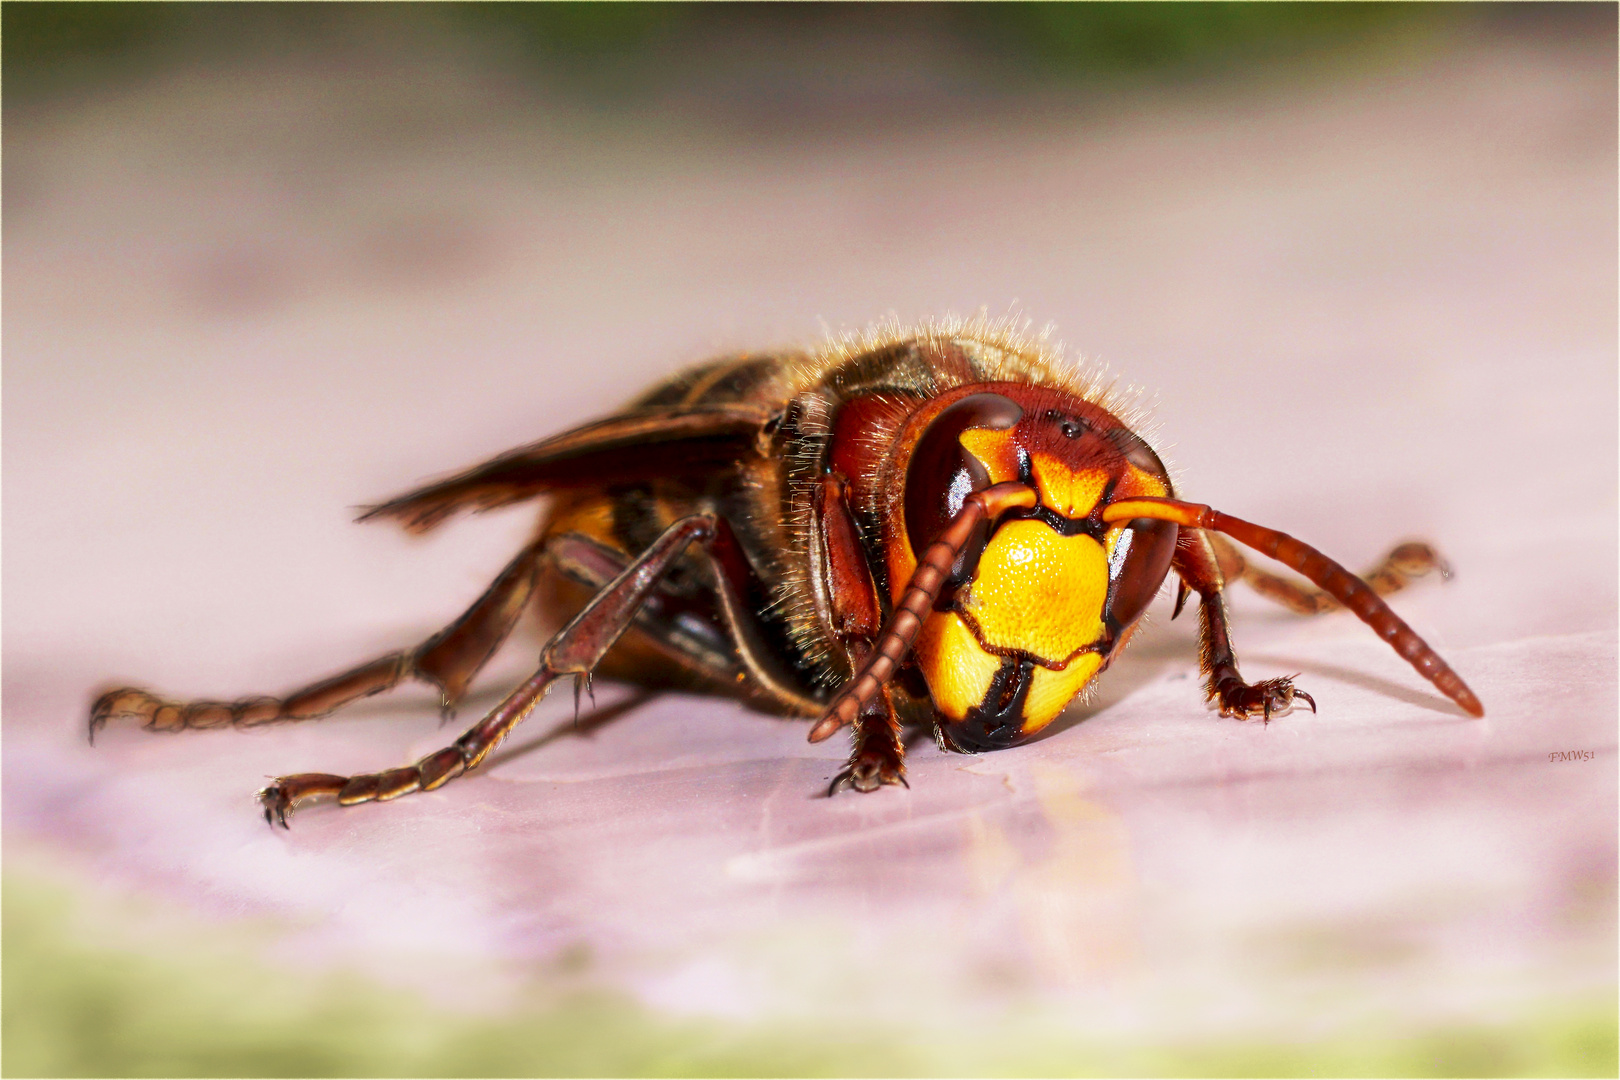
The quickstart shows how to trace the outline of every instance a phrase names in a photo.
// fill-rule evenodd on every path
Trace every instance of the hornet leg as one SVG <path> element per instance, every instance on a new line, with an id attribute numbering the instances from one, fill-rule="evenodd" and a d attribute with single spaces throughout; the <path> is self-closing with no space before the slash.
<path id="1" fill-rule="evenodd" d="M 889 784 L 909 785 L 905 778 L 904 751 L 900 725 L 893 706 L 888 687 L 884 686 L 876 699 L 862 709 L 854 723 L 854 746 L 846 766 L 833 780 L 828 790 L 829 798 L 845 785 L 859 792 L 870 792 Z"/>
<path id="2" fill-rule="evenodd" d="M 178 702 L 161 699 L 141 689 L 126 687 L 105 693 L 93 704 L 89 724 L 91 737 L 113 717 L 134 716 L 149 730 L 169 731 L 230 725 L 251 727 L 269 723 L 321 718 L 356 700 L 390 690 L 404 680 L 415 677 L 440 689 L 442 710 L 448 717 L 474 677 L 507 637 L 532 595 L 542 543 L 527 546 L 502 572 L 479 599 L 453 623 L 412 650 L 387 655 L 282 697 L 248 697 L 231 703 L 208 701 Z"/>
<path id="3" fill-rule="evenodd" d="M 852 670 L 859 670 L 871 656 L 882 625 L 876 586 L 859 540 L 859 531 L 849 502 L 846 482 L 840 474 L 825 475 L 815 493 L 817 517 L 821 524 L 821 544 L 812 550 L 814 570 L 825 581 L 831 604 L 831 622 L 850 657 Z M 885 785 L 906 785 L 904 759 L 905 749 L 888 684 L 881 686 L 878 695 L 859 710 L 853 722 L 853 750 L 843 771 L 835 777 L 828 791 L 829 797 L 846 785 L 860 792 L 874 791 Z"/>
<path id="4" fill-rule="evenodd" d="M 1243 681 L 1231 641 L 1223 594 L 1227 582 L 1217 548 L 1210 535 L 1202 530 L 1185 528 L 1181 531 L 1172 565 L 1184 583 L 1199 593 L 1199 662 L 1205 681 L 1206 698 L 1217 702 L 1221 715 L 1243 719 L 1258 715 L 1267 723 L 1274 713 L 1290 710 L 1296 698 L 1304 700 L 1315 712 L 1315 704 L 1310 695 L 1295 689 L 1290 678 L 1269 679 L 1252 685 Z"/>
<path id="5" fill-rule="evenodd" d="M 1342 604 L 1324 589 L 1307 587 L 1291 579 L 1249 564 L 1234 544 L 1218 534 L 1205 534 L 1210 537 L 1225 578 L 1228 582 L 1241 578 L 1258 593 L 1298 614 L 1315 615 L 1342 609 Z M 1400 591 L 1412 581 L 1438 569 L 1443 579 L 1452 576 L 1449 566 L 1434 548 L 1423 542 L 1407 542 L 1394 547 L 1380 563 L 1359 575 L 1378 596 L 1388 596 Z"/>
<path id="6" fill-rule="evenodd" d="M 314 773 L 281 777 L 259 794 L 268 820 L 286 826 L 286 818 L 297 800 L 331 794 L 342 805 L 388 800 L 419 790 L 433 790 L 478 765 L 536 706 L 552 683 L 565 675 L 585 680 L 631 623 L 662 578 L 696 541 L 708 550 L 723 549 L 731 531 L 724 521 L 706 513 L 679 519 L 601 591 L 543 649 L 537 671 L 487 715 L 452 744 L 407 767 L 351 777 Z"/>

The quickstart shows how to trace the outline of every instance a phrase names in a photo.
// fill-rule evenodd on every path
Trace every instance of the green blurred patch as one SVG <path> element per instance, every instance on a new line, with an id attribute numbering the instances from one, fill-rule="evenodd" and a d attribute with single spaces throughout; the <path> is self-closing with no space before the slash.
<path id="1" fill-rule="evenodd" d="M 694 5 L 678 3 L 651 3 L 632 0 L 610 3 L 568 1 L 547 3 L 456 3 L 447 8 L 467 30 L 503 36 L 521 45 L 526 51 L 558 59 L 592 60 L 644 50 L 675 29 L 691 21 L 696 12 Z"/>
<path id="2" fill-rule="evenodd" d="M 8 3 L 0 6 L 0 41 L 3 45 L 3 60 L 6 68 L 83 59 L 109 59 L 136 52 L 153 45 L 172 24 L 178 11 L 170 4 L 138 4 L 86 0 L 68 3 Z"/>
<path id="3" fill-rule="evenodd" d="M 0 1007 L 4 1076 L 679 1076 L 838 1075 L 905 1071 L 903 1057 L 874 1039 L 834 1038 L 832 1032 L 735 1031 L 722 1024 L 663 1020 L 621 995 L 583 990 L 544 1002 L 518 1002 L 495 1018 L 438 1010 L 418 996 L 345 973 L 300 974 L 255 960 L 249 947 L 218 930 L 165 939 L 148 928 L 129 932 L 140 946 L 109 947 L 107 926 L 84 913 L 64 889 L 8 874 L 3 884 L 3 984 Z"/>
<path id="4" fill-rule="evenodd" d="M 1473 9 L 1471 5 L 1386 3 L 1181 2 L 890 4 L 730 4 L 611 2 L 401 4 L 397 3 L 124 3 L 72 0 L 13 0 L 0 7 L 6 91 L 52 92 L 134 71 L 196 60 L 216 62 L 252 52 L 295 51 L 372 37 L 395 39 L 400 29 L 424 42 L 439 38 L 489 43 L 537 77 L 560 76 L 562 85 L 592 96 L 654 86 L 743 53 L 779 52 L 752 57 L 768 69 L 776 62 L 801 66 L 809 55 L 836 81 L 846 60 L 840 46 L 860 38 L 879 45 L 914 33 L 953 35 L 965 54 L 979 54 L 1019 76 L 1068 80 L 1141 72 L 1160 74 L 1206 71 L 1348 48 L 1392 34 L 1414 33 Z"/>
<path id="5" fill-rule="evenodd" d="M 1332 3 L 1212 3 L 1148 0 L 1144 2 L 1065 3 L 1025 2 L 963 5 L 959 15 L 1019 58 L 1034 60 L 1046 73 L 1061 77 L 1096 77 L 1122 72 L 1199 72 L 1247 64 L 1300 58 L 1311 53 L 1349 49 L 1393 33 L 1419 33 L 1455 15 L 1461 5 L 1338 2 Z"/>
<path id="6" fill-rule="evenodd" d="M 1327 1040 L 1255 1042 L 1251 1039 L 1176 1045 L 1098 1044 L 1056 1034 L 1036 1018 L 923 1042 L 891 1026 L 864 1031 L 804 1022 L 742 1024 L 663 1018 L 617 992 L 537 985 L 496 1016 L 482 1016 L 439 1009 L 419 996 L 340 972 L 302 973 L 258 960 L 251 942 L 257 931 L 198 928 L 172 912 L 157 920 L 89 906 L 60 885 L 11 873 L 3 885 L 3 1063 L 5 1076 L 523 1076 L 527 1075 L 718 1076 L 960 1075 L 1415 1076 L 1615 1076 L 1617 1065 L 1616 1000 L 1612 997 L 1547 1008 L 1505 1024 L 1462 1026 L 1417 1034 L 1387 1030 L 1341 1033 Z M 553 979 L 572 978 L 554 965 Z"/>

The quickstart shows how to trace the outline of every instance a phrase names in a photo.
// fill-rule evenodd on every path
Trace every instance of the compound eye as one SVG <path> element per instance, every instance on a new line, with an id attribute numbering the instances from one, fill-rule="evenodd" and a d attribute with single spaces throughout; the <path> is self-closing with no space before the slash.
<path id="1" fill-rule="evenodd" d="M 991 479 L 983 464 L 960 444 L 961 433 L 973 428 L 1010 429 L 1023 417 L 1023 409 L 1008 397 L 991 393 L 976 393 L 963 398 L 942 410 L 929 424 L 914 448 L 905 477 L 905 524 L 913 551 L 919 553 L 943 530 L 971 492 L 988 487 Z"/>
<path id="2" fill-rule="evenodd" d="M 1121 425 L 1107 432 L 1107 436 L 1127 462 L 1143 472 L 1164 482 L 1168 489 L 1168 473 L 1158 456 L 1141 437 Z"/>
<path id="3" fill-rule="evenodd" d="M 1121 533 L 1109 556 L 1109 589 L 1106 615 L 1111 628 L 1118 634 L 1139 619 L 1158 591 L 1168 572 L 1175 551 L 1179 530 L 1175 523 L 1154 519 L 1133 519 Z"/>

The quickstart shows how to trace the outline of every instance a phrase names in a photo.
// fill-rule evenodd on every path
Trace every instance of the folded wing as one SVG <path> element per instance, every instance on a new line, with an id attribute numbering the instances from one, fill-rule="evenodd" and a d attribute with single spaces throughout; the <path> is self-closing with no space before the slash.
<path id="1" fill-rule="evenodd" d="M 549 490 L 607 485 L 707 472 L 730 465 L 755 450 L 770 413 L 758 406 L 728 404 L 648 409 L 619 414 L 505 453 L 460 474 L 367 508 L 359 520 L 392 518 L 412 532 L 424 532 L 464 508 L 479 512 L 527 500 Z"/>

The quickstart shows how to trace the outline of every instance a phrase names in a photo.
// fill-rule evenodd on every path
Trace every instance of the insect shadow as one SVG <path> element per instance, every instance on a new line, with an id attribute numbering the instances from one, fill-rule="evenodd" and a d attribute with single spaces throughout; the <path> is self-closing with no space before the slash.
<path id="1" fill-rule="evenodd" d="M 1340 681 L 1368 691 L 1456 719 L 1472 719 L 1443 697 L 1407 688 L 1396 683 L 1349 668 L 1334 664 L 1264 655 L 1250 654 L 1250 660 Z"/>
<path id="2" fill-rule="evenodd" d="M 658 690 L 638 689 L 619 701 L 582 710 L 577 714 L 571 714 L 537 737 L 509 745 L 491 755 L 488 764 L 492 768 L 521 757 L 566 738 L 588 737 L 600 729 L 660 696 Z"/>

